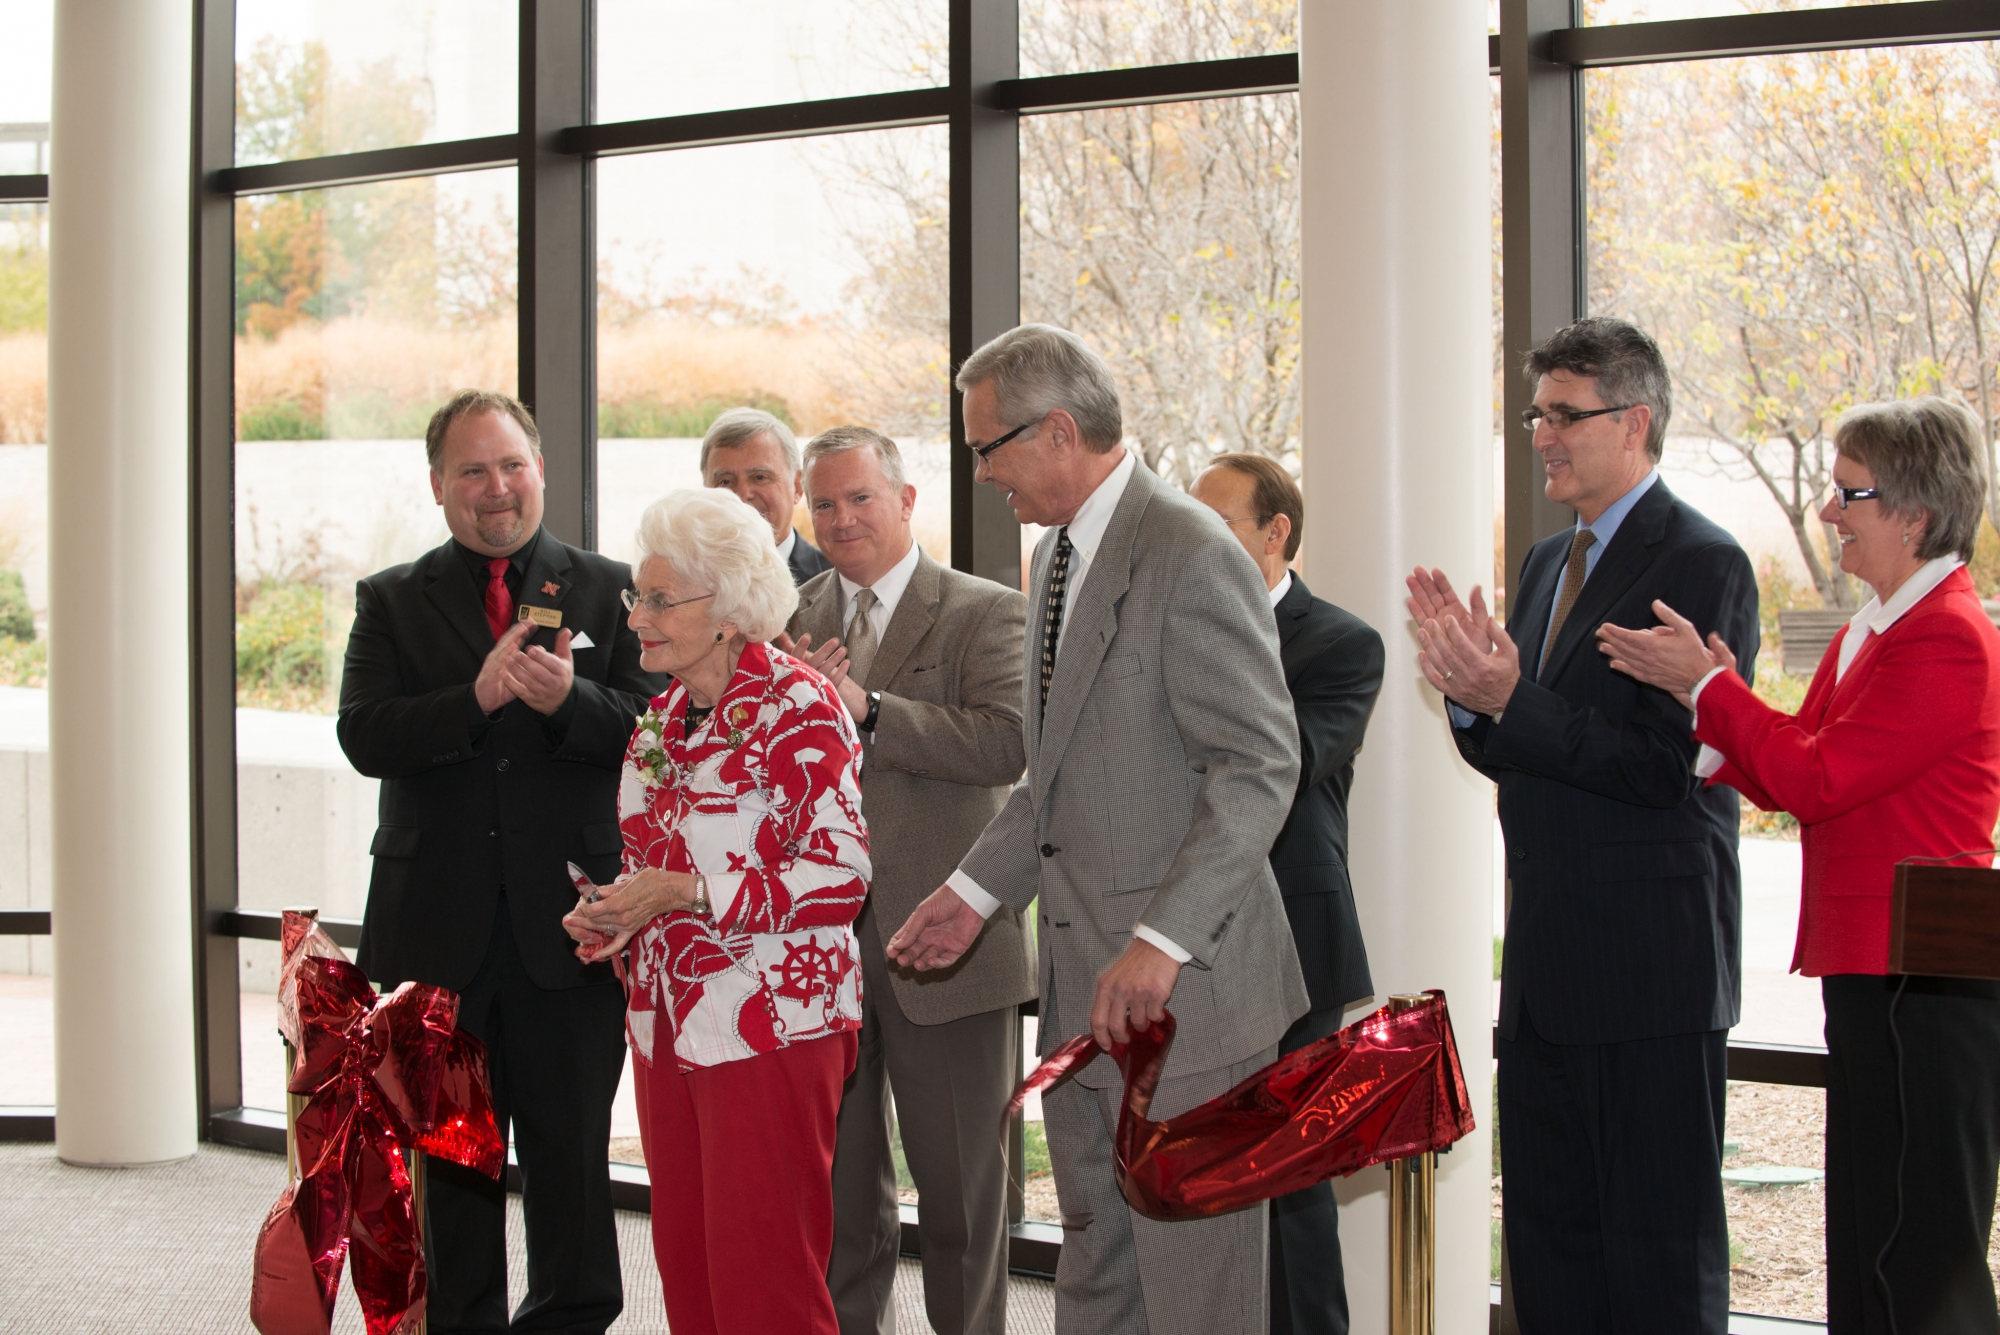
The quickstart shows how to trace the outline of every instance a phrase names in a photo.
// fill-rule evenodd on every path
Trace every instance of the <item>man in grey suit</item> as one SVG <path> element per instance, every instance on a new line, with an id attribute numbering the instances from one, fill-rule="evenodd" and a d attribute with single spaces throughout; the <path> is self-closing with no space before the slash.
<path id="1" fill-rule="evenodd" d="M 805 490 L 816 536 L 834 568 L 806 583 L 788 632 L 831 678 L 856 721 L 864 744 L 862 791 L 875 877 L 856 928 L 862 961 L 864 1020 L 856 1066 L 843 1091 L 834 1159 L 834 1237 L 828 1280 L 843 1335 L 895 1335 L 893 1288 L 901 1235 L 891 1141 L 890 1090 L 922 1216 L 925 1295 L 929 1325 L 941 1335 L 1005 1335 L 1008 1170 L 998 1133 L 1002 1112 L 1020 1072 L 1018 1004 L 1036 994 L 1021 913 L 1003 911 L 953 971 L 924 977 L 888 968 L 879 923 L 898 924 L 948 875 L 1002 805 L 1024 766 L 1020 711 L 1025 599 L 1015 590 L 938 565 L 914 543 L 910 523 L 916 495 L 894 442 L 862 426 L 824 432 L 805 450 Z"/>
<path id="2" fill-rule="evenodd" d="M 1159 480 L 1123 448 L 1119 396 L 1103 361 L 1070 332 L 1027 324 L 980 348 L 959 371 L 967 441 L 1020 520 L 1050 526 L 1034 553 L 1029 601 L 1036 618 L 1024 652 L 1024 728 L 1028 773 L 947 882 L 921 904 L 888 944 L 892 959 L 916 969 L 949 968 L 971 949 L 994 914 L 1038 904 L 1042 1052 L 1087 1031 L 1106 1049 L 1173 1010 L 1179 1028 L 1151 1109 L 1168 1117 L 1222 1093 L 1276 1058 L 1280 1038 L 1309 1002 L 1268 854 L 1293 801 L 1299 746 L 1274 623 L 1256 566 L 1209 511 Z M 1267 1209 L 1260 1206 L 1201 1220 L 1163 1224 L 1130 1210 L 1115 1185 L 1112 1141 L 1124 1092 L 1117 1068 L 1102 1056 L 1042 1099 L 1065 1236 L 1056 1289 L 1058 1332 L 1261 1332 L 1267 1327 Z"/>

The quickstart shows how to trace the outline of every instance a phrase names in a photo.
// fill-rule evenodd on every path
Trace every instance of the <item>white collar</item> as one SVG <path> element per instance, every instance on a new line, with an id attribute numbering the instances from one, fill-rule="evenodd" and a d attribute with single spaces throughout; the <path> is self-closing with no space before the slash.
<path id="1" fill-rule="evenodd" d="M 913 539 L 906 554 L 870 586 L 883 613 L 883 627 L 893 617 L 895 609 L 915 572 L 919 558 L 920 547 Z M 864 587 L 854 583 L 843 574 L 837 576 L 842 595 L 842 624 L 846 622 L 856 594 Z"/>
<path id="2" fill-rule="evenodd" d="M 1293 581 L 1292 573 L 1288 568 L 1278 584 L 1269 590 L 1270 604 L 1274 610 L 1291 589 Z"/>
<path id="3" fill-rule="evenodd" d="M 1873 598 L 1851 618 L 1842 641 L 1836 668 L 1836 682 L 1840 681 L 1858 656 L 1869 635 L 1883 633 L 1964 563 L 1955 556 L 1945 556 L 1930 560 L 1913 573 L 1885 604 L 1879 597 Z"/>
<path id="4" fill-rule="evenodd" d="M 1885 604 L 1877 597 L 1872 599 L 1851 618 L 1849 625 L 1859 634 L 1885 632 L 1964 563 L 1954 554 L 1931 559 L 1913 573 Z"/>
<path id="5" fill-rule="evenodd" d="M 783 561 L 789 561 L 798 539 L 796 528 L 788 528 L 786 536 L 777 543 L 777 551 Z"/>
<path id="6" fill-rule="evenodd" d="M 1093 560 L 1124 491 L 1136 467 L 1136 455 L 1127 448 L 1123 458 L 1080 506 L 1067 526 L 1068 537 L 1073 548 L 1088 563 Z"/>

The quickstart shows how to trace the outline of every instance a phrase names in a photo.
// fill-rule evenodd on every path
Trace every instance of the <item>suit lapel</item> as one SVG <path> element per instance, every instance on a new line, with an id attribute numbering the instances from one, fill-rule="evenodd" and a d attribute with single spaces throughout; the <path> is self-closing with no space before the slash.
<path id="1" fill-rule="evenodd" d="M 811 646 L 806 653 L 843 633 L 840 618 L 842 595 L 837 574 L 829 574 L 823 579 L 816 577 L 801 589 L 801 601 L 794 620 L 794 640 L 806 635 L 811 635 Z"/>
<path id="2" fill-rule="evenodd" d="M 1047 587 L 1057 531 L 1050 529 L 1038 539 L 1030 564 L 1027 627 L 1023 645 L 1023 743 L 1032 768 L 1037 768 L 1043 716 L 1039 701 L 1040 658 L 1043 641 L 1043 622 L 1047 601 Z"/>
<path id="3" fill-rule="evenodd" d="M 1509 614 L 1508 629 L 1521 656 L 1523 674 L 1531 680 L 1539 679 L 1542 650 L 1558 590 L 1556 574 L 1561 568 L 1560 563 L 1543 562 L 1538 569 L 1532 551 L 1520 576 L 1521 590 L 1509 600 L 1515 610 Z"/>
<path id="4" fill-rule="evenodd" d="M 482 662 L 491 652 L 496 642 L 485 617 L 482 590 L 475 581 L 454 543 L 449 541 L 424 556 L 423 589 L 428 598 Z"/>
<path id="5" fill-rule="evenodd" d="M 1542 682 L 1552 682 L 1581 645 L 1590 640 L 1615 603 L 1653 562 L 1652 550 L 1664 534 L 1666 515 L 1674 499 L 1662 479 L 1656 480 L 1626 517 L 1585 582 L 1554 643 L 1549 646 L 1547 666 L 1537 675 Z"/>
<path id="6" fill-rule="evenodd" d="M 1289 645 L 1303 627 L 1306 614 L 1310 607 L 1312 594 L 1295 572 L 1290 587 L 1274 608 L 1274 613 L 1280 638 L 1281 650 Z"/>
<path id="7" fill-rule="evenodd" d="M 1045 789 L 1060 762 L 1117 625 L 1116 606 L 1129 588 L 1132 553 L 1139 521 L 1159 483 L 1143 466 L 1134 469 L 1081 585 L 1067 600 L 1060 646 L 1043 719 L 1037 759 L 1037 786 Z"/>
<path id="8" fill-rule="evenodd" d="M 892 680 L 935 622 L 940 595 L 941 573 L 937 563 L 919 549 L 917 564 L 889 622 L 870 668 L 865 688 L 879 689 Z"/>
<path id="9" fill-rule="evenodd" d="M 537 544 L 535 551 L 523 573 L 517 607 L 529 606 L 560 610 L 571 586 L 570 576 L 571 562 L 566 547 L 544 529 Z"/>

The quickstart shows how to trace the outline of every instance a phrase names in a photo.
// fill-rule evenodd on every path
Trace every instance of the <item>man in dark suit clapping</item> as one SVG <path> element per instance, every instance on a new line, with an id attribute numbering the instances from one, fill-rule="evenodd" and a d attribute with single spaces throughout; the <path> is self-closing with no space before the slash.
<path id="1" fill-rule="evenodd" d="M 1525 421 L 1545 470 L 1545 494 L 1577 511 L 1576 525 L 1533 546 L 1513 587 L 1505 630 L 1487 614 L 1477 587 L 1467 608 L 1439 571 L 1418 569 L 1408 581 L 1426 678 L 1448 698 L 1454 741 L 1469 764 L 1496 781 L 1512 893 L 1503 960 L 1498 1077 L 1504 1223 L 1515 1307 L 1524 1331 L 1598 1330 L 1723 1335 L 1728 1320 L 1728 1241 L 1720 1179 L 1728 1029 L 1739 1019 L 1741 910 L 1735 791 L 1702 785 L 1689 710 L 1668 693 L 1614 671 L 1592 641 L 1598 625 L 1657 626 L 1656 599 L 1727 641 L 1748 681 L 1759 642 L 1756 584 L 1748 558 L 1731 536 L 1673 495 L 1657 474 L 1672 397 L 1667 371 L 1652 339 L 1624 321 L 1593 317 L 1560 330 L 1527 359 L 1537 390 Z"/>
<path id="2" fill-rule="evenodd" d="M 1262 572 L 1279 629 L 1281 660 L 1298 724 L 1301 764 L 1297 795 L 1269 857 L 1286 909 L 1312 1009 L 1292 1024 L 1280 1044 L 1281 1053 L 1293 1052 L 1338 1030 L 1344 1006 L 1372 994 L 1373 986 L 1347 869 L 1347 803 L 1355 762 L 1384 675 L 1385 651 L 1381 636 L 1356 616 L 1313 595 L 1287 565 L 1296 556 L 1302 535 L 1304 497 L 1280 464 L 1259 454 L 1224 454 L 1198 476 L 1190 494 L 1216 512 Z M 1272 1201 L 1270 1330 L 1277 1335 L 1345 1335 L 1349 1328 L 1335 1198 L 1329 1181 Z"/>
<path id="3" fill-rule="evenodd" d="M 664 682 L 645 673 L 619 597 L 631 582 L 627 566 L 566 545 L 542 529 L 543 485 L 539 439 L 527 410 L 507 395 L 467 390 L 439 410 L 426 432 L 432 487 L 453 538 L 418 559 L 360 581 L 341 687 L 337 737 L 356 770 L 382 780 L 375 860 L 357 962 L 384 987 L 417 980 L 459 993 L 459 1023 L 487 1045 L 498 1124 L 512 1135 L 522 1173 L 528 1259 L 527 1294 L 511 1329 L 602 1333 L 622 1309 L 622 1287 L 607 1173 L 610 1111 L 623 1066 L 623 996 L 607 965 L 583 966 L 559 921 L 577 902 L 565 862 L 574 862 L 603 884 L 619 872 L 618 769 L 637 716 Z M 433 1160 L 425 1200 L 431 1332 L 508 1330 L 504 1188 L 477 1173 Z"/>

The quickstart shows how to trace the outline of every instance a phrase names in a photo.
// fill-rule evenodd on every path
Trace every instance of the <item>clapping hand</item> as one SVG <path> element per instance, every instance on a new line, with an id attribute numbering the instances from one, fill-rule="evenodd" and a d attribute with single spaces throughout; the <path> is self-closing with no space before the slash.
<path id="1" fill-rule="evenodd" d="M 802 634 L 795 644 L 787 634 L 781 632 L 772 642 L 775 647 L 798 658 L 808 666 L 821 673 L 835 688 L 854 719 L 859 720 L 866 716 L 868 708 L 867 694 L 849 675 L 850 664 L 846 650 L 838 638 L 830 638 L 815 652 L 810 651 L 812 640 L 810 633 Z"/>
<path id="2" fill-rule="evenodd" d="M 1609 657 L 1612 669 L 1670 693 L 1683 705 L 1692 708 L 1692 686 L 1717 667 L 1736 670 L 1738 661 L 1720 634 L 1711 632 L 1705 645 L 1695 625 L 1658 599 L 1651 606 L 1664 624 L 1641 631 L 1604 624 L 1596 630 L 1600 651 Z"/>
<path id="3" fill-rule="evenodd" d="M 1417 568 L 1405 582 L 1411 593 L 1405 604 L 1418 625 L 1419 665 L 1429 683 L 1452 701 L 1476 713 L 1493 714 L 1503 712 L 1521 678 L 1519 651 L 1505 630 L 1488 611 L 1481 588 L 1473 586 L 1469 607 L 1460 601 L 1442 570 Z"/>
<path id="4" fill-rule="evenodd" d="M 553 652 L 534 646 L 512 656 L 505 664 L 506 681 L 514 696 L 545 716 L 554 714 L 568 698 L 573 684 L 573 660 L 570 646 L 572 632 L 566 628 L 556 634 Z M 523 626 L 533 627 L 531 622 L 520 622 L 509 634 Z"/>
<path id="5" fill-rule="evenodd" d="M 507 628 L 484 660 L 474 684 L 475 700 L 482 712 L 492 714 L 517 697 L 509 672 L 513 661 L 520 657 L 519 648 L 534 628 L 533 622 L 521 621 Z"/>

